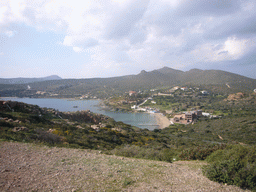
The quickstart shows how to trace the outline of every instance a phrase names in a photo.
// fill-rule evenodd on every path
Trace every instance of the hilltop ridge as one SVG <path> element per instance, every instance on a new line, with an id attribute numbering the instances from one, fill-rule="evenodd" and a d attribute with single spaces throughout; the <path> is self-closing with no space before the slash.
<path id="1" fill-rule="evenodd" d="M 52 80 L 61 80 L 62 78 L 57 75 L 53 75 L 49 76 L 40 78 L 25 78 L 21 77 L 15 78 L 0 78 L 0 84 L 20 84 L 29 83 L 38 82 Z"/>
<path id="2" fill-rule="evenodd" d="M 57 94 L 66 97 L 78 97 L 82 95 L 90 94 L 95 95 L 100 98 L 106 98 L 114 94 L 123 94 L 128 91 L 132 90 L 137 91 L 156 89 L 163 87 L 186 86 L 207 86 L 208 88 L 213 87 L 217 94 L 220 91 L 227 94 L 234 93 L 241 91 L 246 92 L 252 92 L 256 87 L 256 79 L 254 79 L 228 72 L 219 70 L 208 70 L 192 69 L 186 72 L 166 67 L 150 71 L 141 70 L 140 74 L 106 78 L 73 79 L 60 79 L 56 77 L 58 80 L 43 79 L 44 81 L 30 82 L 29 85 L 31 90 L 47 92 Z M 0 95 L 5 96 L 29 96 L 23 93 L 27 90 L 27 82 L 20 85 L 21 81 L 14 84 L 8 83 L 4 84 L 0 80 Z"/>

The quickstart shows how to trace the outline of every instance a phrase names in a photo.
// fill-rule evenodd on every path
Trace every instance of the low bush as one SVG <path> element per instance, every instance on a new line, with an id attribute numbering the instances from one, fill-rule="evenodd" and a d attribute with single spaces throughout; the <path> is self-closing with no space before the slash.
<path id="1" fill-rule="evenodd" d="M 166 148 L 167 149 L 159 149 L 149 148 L 132 145 L 127 145 L 123 146 L 117 147 L 111 151 L 111 154 L 114 154 L 120 156 L 130 157 L 147 159 L 154 160 L 164 161 L 168 162 L 172 162 L 174 157 L 176 156 L 175 152 L 170 149 Z"/>
<path id="2" fill-rule="evenodd" d="M 187 149 L 185 149 L 180 153 L 179 158 L 183 160 L 204 160 L 211 154 L 216 151 L 220 149 L 223 149 L 227 146 L 224 144 L 220 144 L 222 145 L 216 144 L 218 145 L 201 145 L 196 147 L 192 147 Z"/>
<path id="3" fill-rule="evenodd" d="M 49 144 L 54 144 L 61 143 L 63 138 L 55 134 L 50 133 L 45 131 L 41 129 L 37 129 L 35 130 L 36 134 L 35 137 L 37 138 L 35 139 Z"/>
<path id="4" fill-rule="evenodd" d="M 210 163 L 203 168 L 203 172 L 209 179 L 213 181 L 226 183 L 232 185 L 236 185 L 242 188 L 247 188 L 256 191 L 256 149 L 251 146 L 232 145 L 222 150 L 219 150 L 210 155 L 206 160 Z"/>

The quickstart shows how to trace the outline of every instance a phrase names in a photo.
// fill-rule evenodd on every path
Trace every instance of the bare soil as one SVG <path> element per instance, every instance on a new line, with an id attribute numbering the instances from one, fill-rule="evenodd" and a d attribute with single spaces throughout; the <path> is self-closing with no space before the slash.
<path id="1" fill-rule="evenodd" d="M 198 161 L 179 161 L 171 163 L 120 157 L 102 154 L 98 151 L 49 147 L 40 145 L 12 142 L 0 142 L 0 191 L 67 191 L 71 192 L 78 191 L 163 191 L 190 191 L 188 192 L 210 191 L 214 192 L 218 191 L 223 192 L 230 191 L 234 192 L 245 191 L 235 186 L 230 186 L 211 181 L 202 175 L 201 167 L 206 162 Z"/>

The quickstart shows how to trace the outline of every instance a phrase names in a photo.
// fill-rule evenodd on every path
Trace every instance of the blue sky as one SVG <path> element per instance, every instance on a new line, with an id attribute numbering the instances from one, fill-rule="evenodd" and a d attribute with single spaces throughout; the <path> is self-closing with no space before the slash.
<path id="1" fill-rule="evenodd" d="M 142 70 L 150 71 L 165 66 L 185 71 L 195 68 L 204 69 L 220 69 L 256 79 L 256 0 L 250 0 L 192 0 L 161 0 L 155 1 L 151 0 L 82 0 L 0 0 L 0 78 L 29 77 L 42 77 L 52 75 L 58 75 L 63 78 L 82 78 L 107 77 L 137 74 Z"/>

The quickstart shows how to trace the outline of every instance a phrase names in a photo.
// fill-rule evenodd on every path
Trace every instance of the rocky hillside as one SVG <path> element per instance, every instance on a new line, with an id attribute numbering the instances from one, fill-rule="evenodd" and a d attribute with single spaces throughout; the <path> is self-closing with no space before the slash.
<path id="1" fill-rule="evenodd" d="M 218 105 L 214 104 L 213 107 L 223 107 L 233 111 L 225 111 L 231 114 L 219 119 L 203 119 L 194 124 L 186 125 L 172 125 L 164 129 L 156 129 L 152 131 L 137 128 L 114 120 L 108 117 L 88 111 L 80 111 L 69 113 L 64 113 L 53 109 L 41 108 L 35 105 L 9 101 L 0 101 L 0 141 L 14 141 L 32 143 L 54 147 L 76 148 L 85 150 L 77 150 L 54 148 L 43 148 L 29 145 L 4 143 L 0 149 L 0 190 L 5 191 L 33 191 L 37 190 L 42 191 L 83 191 L 88 190 L 105 191 L 137 191 L 141 190 L 152 191 L 196 191 L 200 190 L 207 191 L 242 191 L 231 187 L 223 188 L 222 184 L 209 185 L 210 181 L 202 177 L 201 170 L 191 170 L 187 168 L 177 166 L 177 160 L 204 160 L 210 164 L 203 168 L 204 174 L 213 181 L 235 185 L 256 191 L 255 172 L 256 162 L 255 137 L 256 133 L 255 124 L 254 95 L 248 97 L 238 94 L 243 99 L 224 101 Z M 189 166 L 201 167 L 202 163 L 196 164 L 192 162 L 184 163 Z M 152 160 L 151 161 L 126 159 L 130 157 Z M 99 151 L 105 155 L 95 156 Z M 121 160 L 117 157 L 108 155 L 115 155 L 122 156 Z M 99 150 L 96 153 L 90 150 Z M 250 108 L 244 104 L 250 104 Z M 157 163 L 153 161 L 163 161 Z"/>

